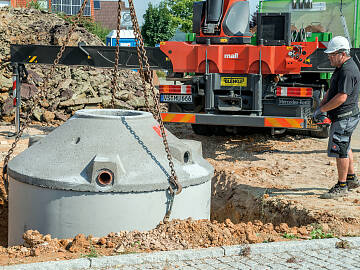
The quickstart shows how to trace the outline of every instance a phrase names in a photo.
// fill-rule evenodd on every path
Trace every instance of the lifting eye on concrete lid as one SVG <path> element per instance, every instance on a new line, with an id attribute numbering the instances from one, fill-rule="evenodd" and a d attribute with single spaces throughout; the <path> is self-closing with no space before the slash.
<path id="1" fill-rule="evenodd" d="M 188 151 L 187 150 L 184 154 L 184 163 L 188 163 L 190 159 L 190 152 Z"/>
<path id="2" fill-rule="evenodd" d="M 80 137 L 76 137 L 72 138 L 72 144 L 78 144 L 80 141 Z"/>

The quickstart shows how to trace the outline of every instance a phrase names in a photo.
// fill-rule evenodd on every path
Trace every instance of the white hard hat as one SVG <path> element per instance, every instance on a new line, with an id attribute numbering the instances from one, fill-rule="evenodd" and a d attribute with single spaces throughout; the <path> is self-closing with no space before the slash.
<path id="1" fill-rule="evenodd" d="M 335 52 L 339 50 L 350 50 L 350 46 L 348 41 L 345 37 L 341 36 L 337 36 L 333 38 L 332 38 L 328 44 L 327 50 L 325 50 L 325 53 L 331 53 Z"/>

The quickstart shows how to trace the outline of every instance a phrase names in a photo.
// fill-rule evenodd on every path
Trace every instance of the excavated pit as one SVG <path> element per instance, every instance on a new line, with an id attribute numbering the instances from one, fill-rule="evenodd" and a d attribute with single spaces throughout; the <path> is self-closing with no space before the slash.
<path id="1" fill-rule="evenodd" d="M 282 223 L 285 223 L 292 227 L 296 227 L 305 226 L 318 221 L 312 216 L 308 210 L 287 200 L 271 197 L 273 190 L 265 188 L 242 184 L 238 184 L 235 178 L 228 172 L 222 171 L 216 172 L 212 180 L 212 189 L 211 220 L 215 220 L 219 222 L 225 222 L 226 219 L 230 219 L 235 224 L 243 222 L 252 222 L 259 220 L 264 223 L 271 223 L 276 226 Z"/>

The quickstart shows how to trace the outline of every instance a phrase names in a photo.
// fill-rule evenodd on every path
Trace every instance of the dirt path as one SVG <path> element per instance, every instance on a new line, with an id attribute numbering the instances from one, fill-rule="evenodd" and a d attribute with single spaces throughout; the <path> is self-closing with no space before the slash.
<path id="1" fill-rule="evenodd" d="M 326 140 L 315 139 L 298 135 L 289 135 L 273 137 L 267 134 L 258 134 L 254 133 L 224 137 L 208 137 L 196 135 L 192 132 L 190 126 L 178 125 L 168 125 L 168 129 L 179 138 L 199 140 L 203 143 L 203 156 L 215 167 L 215 175 L 212 180 L 213 188 L 212 194 L 211 221 L 195 221 L 189 220 L 173 221 L 168 224 L 161 224 L 150 232 L 112 232 L 102 238 L 80 235 L 72 239 L 59 240 L 33 232 L 27 233 L 25 246 L 6 248 L 7 224 L 7 209 L 0 206 L 0 265 L 38 261 L 77 258 L 86 255 L 111 255 L 131 252 L 180 249 L 272 241 L 282 241 L 290 239 L 308 239 L 314 236 L 314 229 L 318 229 L 322 238 L 327 232 L 331 235 L 360 235 L 360 189 L 351 192 L 347 198 L 332 200 L 323 200 L 318 197 L 337 181 L 335 163 L 326 156 Z M 1 125 L 0 130 L 0 151 L 3 159 L 12 142 L 7 136 L 12 130 L 10 126 Z M 356 171 L 359 172 L 360 132 L 357 132 L 353 140 L 353 146 Z M 34 126 L 25 132 L 31 134 L 41 134 L 50 128 Z M 26 136 L 20 143 L 15 154 L 27 148 Z"/>

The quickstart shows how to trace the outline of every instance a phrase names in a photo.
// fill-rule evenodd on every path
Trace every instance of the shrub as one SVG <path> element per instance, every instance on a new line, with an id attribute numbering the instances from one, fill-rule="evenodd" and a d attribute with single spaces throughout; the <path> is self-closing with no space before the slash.
<path id="1" fill-rule="evenodd" d="M 39 3 L 36 1 L 32 0 L 26 3 L 26 8 L 32 9 L 43 10 L 43 9 Z"/>
<path id="2" fill-rule="evenodd" d="M 110 31 L 108 28 L 104 27 L 98 23 L 97 22 L 93 22 L 90 18 L 82 17 L 81 16 L 78 24 L 79 26 L 83 26 L 87 31 L 97 36 L 105 43 L 106 41 L 106 36 Z M 69 23 L 73 23 L 75 16 L 69 16 L 63 13 L 60 13 L 57 15 Z"/>

